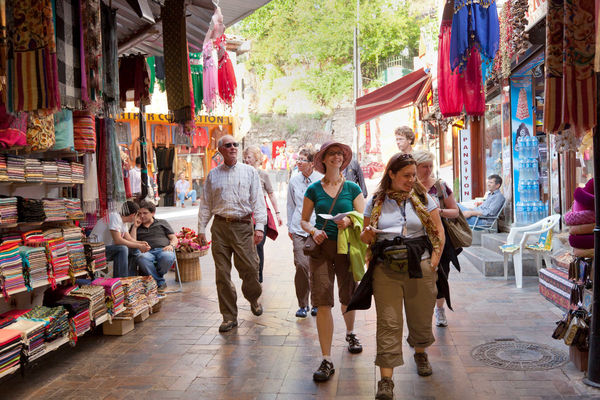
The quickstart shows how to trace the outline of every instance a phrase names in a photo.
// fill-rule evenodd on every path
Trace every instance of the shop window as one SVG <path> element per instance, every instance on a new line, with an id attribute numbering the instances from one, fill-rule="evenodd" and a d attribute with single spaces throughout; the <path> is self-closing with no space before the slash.
<path id="1" fill-rule="evenodd" d="M 501 116 L 501 96 L 498 95 L 486 103 L 485 122 L 485 133 L 484 137 L 486 176 L 486 177 L 495 174 L 502 176 L 502 140 L 501 125 L 502 121 Z"/>

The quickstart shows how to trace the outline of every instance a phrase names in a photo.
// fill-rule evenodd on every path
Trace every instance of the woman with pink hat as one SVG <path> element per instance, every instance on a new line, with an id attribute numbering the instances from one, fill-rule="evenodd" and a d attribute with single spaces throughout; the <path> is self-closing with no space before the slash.
<path id="1" fill-rule="evenodd" d="M 354 211 L 362 214 L 364 210 L 364 199 L 360 187 L 353 182 L 345 181 L 342 172 L 352 160 L 352 152 L 349 146 L 338 142 L 326 142 L 314 158 L 314 168 L 325 175 L 322 179 L 310 185 L 306 191 L 303 205 L 301 227 L 309 233 L 320 247 L 320 255 L 316 257 L 310 256 L 310 281 L 312 302 L 318 309 L 316 320 L 319 339 L 323 359 L 318 369 L 313 375 L 313 379 L 318 382 L 327 381 L 335 372 L 331 357 L 332 340 L 334 328 L 332 313 L 334 302 L 334 281 L 337 276 L 339 299 L 346 326 L 346 338 L 349 353 L 362 353 L 362 347 L 354 332 L 355 311 L 345 312 L 356 286 L 350 267 L 350 261 L 347 254 L 338 254 L 337 247 L 338 230 L 342 230 L 353 224 L 348 215 L 338 220 L 330 220 L 328 224 L 322 215 L 329 214 L 333 216 Z M 315 226 L 309 222 L 314 211 L 317 216 Z"/>

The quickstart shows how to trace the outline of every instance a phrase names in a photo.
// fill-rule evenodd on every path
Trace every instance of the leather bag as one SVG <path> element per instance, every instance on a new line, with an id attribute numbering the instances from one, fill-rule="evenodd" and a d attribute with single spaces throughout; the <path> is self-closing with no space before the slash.
<path id="1" fill-rule="evenodd" d="M 321 245 L 317 244 L 312 235 L 307 237 L 304 245 L 303 250 L 304 255 L 314 257 L 316 258 L 320 256 L 321 252 Z M 332 211 L 345 183 L 343 181 L 333 201 L 329 210 L 328 214 L 331 214 Z M 330 220 L 326 220 L 323 226 L 322 230 L 324 230 Z"/>
<path id="2" fill-rule="evenodd" d="M 445 225 L 447 235 L 455 249 L 458 248 L 470 247 L 472 243 L 472 232 L 468 223 L 459 207 L 459 214 L 457 218 L 442 218 Z M 448 195 L 438 180 L 435 185 L 437 190 L 438 197 L 440 200 L 440 205 L 442 205 L 444 200 Z"/>

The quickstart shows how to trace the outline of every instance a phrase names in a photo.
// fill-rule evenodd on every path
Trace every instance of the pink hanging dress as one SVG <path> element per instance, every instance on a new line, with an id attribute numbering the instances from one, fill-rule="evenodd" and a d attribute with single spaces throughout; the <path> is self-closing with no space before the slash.
<path id="1" fill-rule="evenodd" d="M 203 99 L 207 109 L 210 112 L 215 108 L 218 95 L 218 79 L 217 62 L 212 42 L 211 40 L 207 40 L 203 47 Z"/>

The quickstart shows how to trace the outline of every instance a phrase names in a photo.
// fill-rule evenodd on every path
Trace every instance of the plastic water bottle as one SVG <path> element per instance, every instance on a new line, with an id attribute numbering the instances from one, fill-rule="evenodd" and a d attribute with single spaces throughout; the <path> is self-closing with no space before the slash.
<path id="1" fill-rule="evenodd" d="M 521 201 L 519 201 L 516 206 L 516 217 L 517 223 L 524 223 L 525 216 L 524 213 L 524 203 Z"/>
<path id="2" fill-rule="evenodd" d="M 522 154 L 524 159 L 530 158 L 529 157 L 530 152 L 529 149 L 529 136 L 525 136 L 523 137 L 522 138 L 523 148 L 523 152 Z"/>
<path id="3" fill-rule="evenodd" d="M 539 201 L 534 201 L 533 204 L 532 209 L 532 213 L 533 219 L 532 217 L 532 222 L 536 222 L 540 220 L 542 218 L 540 217 L 541 213 L 540 208 Z"/>
<path id="4" fill-rule="evenodd" d="M 531 163 L 532 177 L 532 179 L 539 179 L 539 172 L 538 163 L 537 159 L 533 159 Z"/>
<path id="5" fill-rule="evenodd" d="M 526 159 L 522 161 L 522 179 L 527 180 L 529 179 L 529 172 L 527 160 Z"/>
<path id="6" fill-rule="evenodd" d="M 532 183 L 532 200 L 535 201 L 539 201 L 539 181 L 537 180 L 533 180 Z"/>
<path id="7" fill-rule="evenodd" d="M 519 154 L 519 158 L 521 159 L 525 159 L 527 150 L 526 147 L 526 137 L 519 137 L 517 140 L 517 147 Z"/>
<path id="8" fill-rule="evenodd" d="M 530 140 L 530 147 L 529 145 L 530 151 L 530 157 L 536 159 L 536 161 L 539 157 L 539 144 L 538 140 L 536 136 L 532 136 Z"/>
<path id="9" fill-rule="evenodd" d="M 532 201 L 528 201 L 526 204 L 526 213 L 527 217 L 526 217 L 528 225 L 529 224 L 534 223 L 534 204 Z"/>

